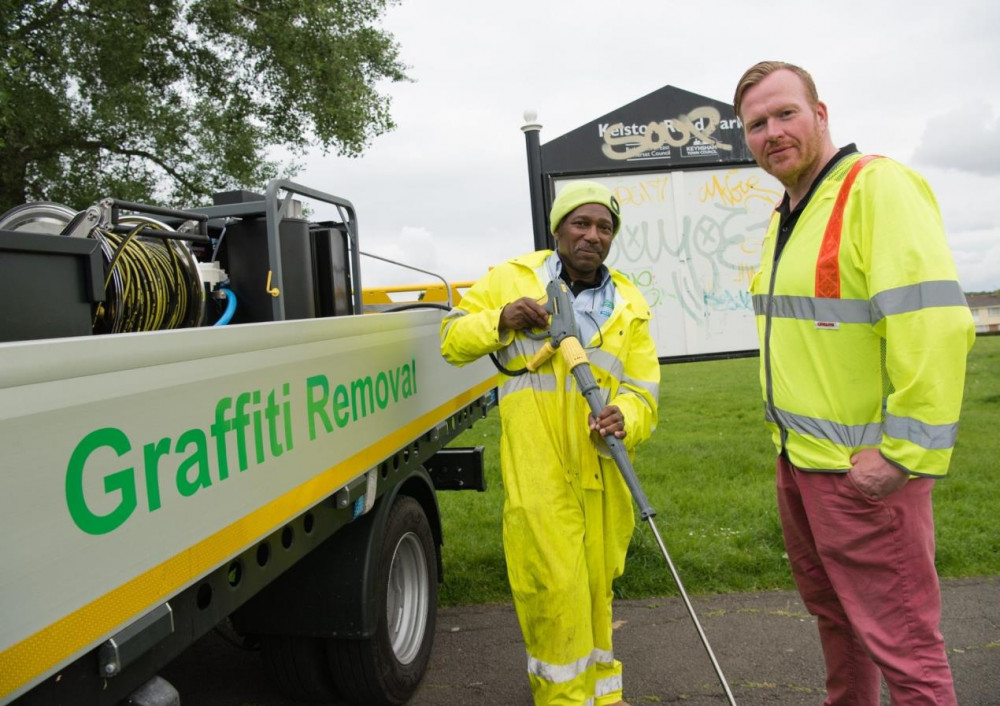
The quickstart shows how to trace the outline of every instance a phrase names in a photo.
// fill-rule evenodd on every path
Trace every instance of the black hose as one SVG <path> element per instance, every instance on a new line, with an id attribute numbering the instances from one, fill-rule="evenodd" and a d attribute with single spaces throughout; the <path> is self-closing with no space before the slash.
<path id="1" fill-rule="evenodd" d="M 432 308 L 447 311 L 451 310 L 448 306 L 441 304 L 430 302 L 414 302 L 397 306 L 383 311 L 386 313 L 391 313 L 422 308 Z M 498 371 L 512 377 L 523 375 L 529 372 L 526 368 L 515 371 L 505 368 L 499 361 L 493 353 L 489 353 L 489 357 Z"/>

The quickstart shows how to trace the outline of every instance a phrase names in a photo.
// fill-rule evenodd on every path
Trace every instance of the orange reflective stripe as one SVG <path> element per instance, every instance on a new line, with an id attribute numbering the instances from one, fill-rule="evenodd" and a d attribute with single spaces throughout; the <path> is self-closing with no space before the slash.
<path id="1" fill-rule="evenodd" d="M 840 298 L 840 286 L 839 253 L 844 211 L 849 194 L 857 175 L 866 164 L 880 157 L 879 155 L 865 155 L 853 164 L 845 178 L 840 189 L 825 231 L 818 258 L 815 275 L 815 297 L 820 298 Z"/>

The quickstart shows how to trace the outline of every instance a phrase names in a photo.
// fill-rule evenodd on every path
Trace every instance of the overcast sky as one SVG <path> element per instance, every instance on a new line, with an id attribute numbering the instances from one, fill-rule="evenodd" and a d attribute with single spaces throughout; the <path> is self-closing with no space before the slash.
<path id="1" fill-rule="evenodd" d="M 492 264 L 533 249 L 524 136 L 520 130 L 526 108 L 537 112 L 542 144 L 667 85 L 728 103 L 741 72 L 760 59 L 777 59 L 799 64 L 811 72 L 829 112 L 832 135 L 838 146 L 854 141 L 861 150 L 895 158 L 923 172 L 938 196 L 963 288 L 967 291 L 1000 289 L 1000 5 L 987 0 L 844 0 L 834 3 L 727 0 L 687 3 L 664 0 L 621 2 L 526 0 L 480 3 L 467 0 L 406 0 L 388 11 L 383 25 L 396 37 L 413 83 L 387 84 L 397 130 L 376 139 L 362 157 L 351 159 L 312 153 L 295 181 L 350 199 L 357 208 L 362 249 L 442 274 L 450 280 L 476 280 Z M 365 286 L 428 281 L 424 275 L 394 272 L 367 257 L 362 268 Z"/>

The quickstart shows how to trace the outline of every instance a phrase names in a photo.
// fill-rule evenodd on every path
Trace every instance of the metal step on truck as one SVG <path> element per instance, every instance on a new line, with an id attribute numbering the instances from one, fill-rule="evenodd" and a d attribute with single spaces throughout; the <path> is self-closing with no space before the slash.
<path id="1" fill-rule="evenodd" d="M 493 373 L 486 363 L 455 370 L 439 354 L 439 323 L 457 290 L 445 284 L 445 301 L 365 308 L 362 288 L 357 214 L 348 200 L 278 179 L 262 195 L 239 191 L 218 194 L 210 207 L 175 210 L 105 198 L 80 212 L 55 203 L 27 203 L 0 216 L 0 540 L 0 704 L 178 704 L 186 697 L 157 675 L 164 665 L 214 628 L 260 650 L 264 664 L 292 698 L 362 704 L 405 704 L 426 670 L 434 634 L 442 538 L 436 490 L 484 489 L 482 447 L 455 448 L 449 444 L 494 405 Z M 324 208 L 337 214 L 329 221 L 309 219 Z"/>

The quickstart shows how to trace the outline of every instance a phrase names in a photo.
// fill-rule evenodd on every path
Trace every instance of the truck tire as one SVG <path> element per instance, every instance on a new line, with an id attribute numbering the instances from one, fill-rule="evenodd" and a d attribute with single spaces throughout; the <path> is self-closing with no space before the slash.
<path id="1" fill-rule="evenodd" d="M 327 670 L 323 639 L 299 636 L 266 636 L 261 638 L 261 657 L 267 673 L 274 683 L 287 695 L 301 702 L 325 703 L 337 700 L 338 694 Z"/>
<path id="2" fill-rule="evenodd" d="M 327 652 L 331 676 L 343 698 L 353 703 L 377 706 L 396 706 L 406 703 L 417 688 L 429 661 L 435 632 L 438 579 L 436 547 L 428 520 L 420 504 L 409 496 L 399 496 L 388 515 L 379 555 L 376 607 L 378 622 L 375 634 L 366 639 L 327 639 Z"/>

